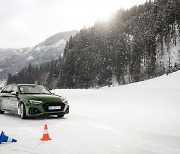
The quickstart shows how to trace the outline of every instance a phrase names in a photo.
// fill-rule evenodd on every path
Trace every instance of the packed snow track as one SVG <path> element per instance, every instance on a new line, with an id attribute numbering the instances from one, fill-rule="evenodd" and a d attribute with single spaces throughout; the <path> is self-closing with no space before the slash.
<path id="1" fill-rule="evenodd" d="M 0 131 L 4 131 L 8 136 L 17 139 L 17 143 L 6 143 L 0 144 L 0 154 L 23 154 L 21 153 L 35 154 L 102 154 L 180 154 L 180 72 L 175 72 L 175 73 L 146 81 L 128 85 L 116 87 L 105 87 L 100 89 L 76 90 L 53 90 L 54 93 L 64 96 L 68 99 L 70 107 L 70 114 L 62 118 L 51 117 L 43 119 L 44 118 L 22 120 L 18 116 L 8 113 L 0 115 Z M 49 136 L 53 139 L 52 140 L 44 142 L 40 140 L 43 134 L 44 123 L 48 125 Z"/>

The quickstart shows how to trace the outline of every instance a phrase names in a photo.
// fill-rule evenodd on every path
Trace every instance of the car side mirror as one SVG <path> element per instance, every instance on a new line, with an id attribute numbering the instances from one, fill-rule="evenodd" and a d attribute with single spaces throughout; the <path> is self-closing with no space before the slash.
<path id="1" fill-rule="evenodd" d="M 13 92 L 15 91 L 11 92 L 12 95 L 16 95 L 17 97 L 18 93 L 19 92 Z"/>

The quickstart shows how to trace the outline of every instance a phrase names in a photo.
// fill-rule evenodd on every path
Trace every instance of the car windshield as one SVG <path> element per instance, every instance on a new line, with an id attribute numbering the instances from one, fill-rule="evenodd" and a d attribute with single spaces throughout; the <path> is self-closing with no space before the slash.
<path id="1" fill-rule="evenodd" d="M 51 94 L 51 92 L 44 87 L 40 85 L 21 85 L 20 87 L 19 85 L 20 92 L 23 94 Z"/>

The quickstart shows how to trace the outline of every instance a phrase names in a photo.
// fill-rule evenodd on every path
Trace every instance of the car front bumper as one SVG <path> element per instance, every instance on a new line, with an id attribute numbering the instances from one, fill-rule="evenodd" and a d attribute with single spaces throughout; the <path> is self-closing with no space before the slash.
<path id="1" fill-rule="evenodd" d="M 31 117 L 41 116 L 46 115 L 61 115 L 68 114 L 69 112 L 69 106 L 68 104 L 60 103 L 61 104 L 55 103 L 44 103 L 42 104 L 36 104 L 38 105 L 30 104 L 26 105 L 26 116 Z M 50 110 L 48 109 L 49 106 L 60 106 L 61 108 L 62 109 L 58 109 Z"/>

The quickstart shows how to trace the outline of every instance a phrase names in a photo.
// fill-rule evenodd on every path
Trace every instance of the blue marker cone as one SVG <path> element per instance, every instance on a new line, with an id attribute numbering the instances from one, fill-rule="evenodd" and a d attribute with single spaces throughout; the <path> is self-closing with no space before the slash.
<path id="1" fill-rule="evenodd" d="M 3 142 L 17 142 L 17 140 L 9 137 L 7 135 L 6 136 L 2 130 L 0 137 L 0 144 Z"/>

